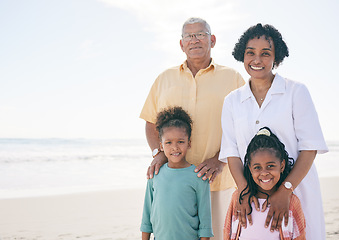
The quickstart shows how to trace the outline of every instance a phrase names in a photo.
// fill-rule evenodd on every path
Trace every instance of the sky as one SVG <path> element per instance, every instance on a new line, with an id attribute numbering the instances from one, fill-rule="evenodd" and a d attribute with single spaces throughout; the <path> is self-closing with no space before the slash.
<path id="1" fill-rule="evenodd" d="M 154 0 L 1 0 L 0 4 L 0 138 L 145 138 L 144 121 L 140 119 L 139 115 L 150 88 L 155 79 L 161 72 L 170 67 L 180 65 L 186 58 L 179 45 L 182 25 L 189 17 L 202 17 L 210 24 L 212 33 L 216 35 L 217 41 L 212 51 L 212 57 L 216 63 L 234 68 L 239 71 L 245 80 L 249 78 L 242 63 L 236 61 L 231 54 L 236 41 L 246 29 L 260 22 L 273 25 L 280 31 L 289 48 L 290 55 L 275 72 L 283 76 L 303 83 L 308 87 L 317 110 L 325 138 L 327 141 L 339 140 L 339 98 L 334 97 L 339 93 L 339 83 L 335 70 L 339 65 L 339 59 L 335 54 L 338 42 L 339 2 L 335 0 L 287 0 L 283 1 L 261 0 L 256 1 L 244 0 L 211 0 L 207 1 L 177 0 L 166 1 Z"/>

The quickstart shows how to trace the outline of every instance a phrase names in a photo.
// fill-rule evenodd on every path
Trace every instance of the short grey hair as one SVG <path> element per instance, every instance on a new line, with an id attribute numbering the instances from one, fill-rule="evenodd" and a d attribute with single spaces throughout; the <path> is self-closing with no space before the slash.
<path id="1" fill-rule="evenodd" d="M 203 19 L 201 18 L 192 17 L 185 21 L 184 25 L 183 23 L 182 31 L 182 35 L 184 34 L 184 30 L 186 26 L 187 25 L 189 24 L 200 23 L 204 24 L 205 28 L 207 29 L 208 33 L 211 33 L 211 29 L 209 24 Z"/>

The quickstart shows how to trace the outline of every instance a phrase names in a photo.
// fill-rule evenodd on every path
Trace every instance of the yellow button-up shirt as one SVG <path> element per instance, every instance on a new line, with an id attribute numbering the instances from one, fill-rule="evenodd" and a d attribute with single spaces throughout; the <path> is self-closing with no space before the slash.
<path id="1" fill-rule="evenodd" d="M 201 69 L 194 78 L 186 62 L 179 66 L 168 69 L 159 75 L 152 87 L 146 100 L 139 118 L 155 124 L 157 113 L 168 107 L 180 106 L 189 113 L 193 121 L 191 141 L 191 148 L 187 151 L 186 159 L 190 164 L 198 165 L 205 160 L 213 157 L 219 152 L 222 134 L 221 123 L 221 113 L 225 95 L 245 84 L 240 74 L 234 70 L 230 68 L 216 64 L 212 61 L 210 65 L 205 69 Z M 223 171 L 214 181 L 211 185 L 211 191 L 220 191 L 235 186 L 234 181 L 229 171 L 228 165 Z"/>

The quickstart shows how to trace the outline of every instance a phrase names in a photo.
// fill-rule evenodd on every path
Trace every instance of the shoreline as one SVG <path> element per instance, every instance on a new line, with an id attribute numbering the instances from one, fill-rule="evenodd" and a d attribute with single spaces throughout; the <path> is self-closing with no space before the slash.
<path id="1" fill-rule="evenodd" d="M 138 188 L 139 189 L 111 190 L 107 190 L 55 195 L 0 199 L 0 239 L 4 240 L 17 239 L 41 239 L 48 240 L 61 239 L 68 240 L 72 239 L 101 240 L 115 239 L 124 240 L 134 240 L 142 238 L 139 230 L 141 219 L 145 189 Z M 339 239 L 339 223 L 338 219 L 339 211 L 339 193 L 336 186 L 339 181 L 339 176 L 334 177 L 322 177 L 320 180 L 323 202 L 327 236 L 326 239 Z"/>

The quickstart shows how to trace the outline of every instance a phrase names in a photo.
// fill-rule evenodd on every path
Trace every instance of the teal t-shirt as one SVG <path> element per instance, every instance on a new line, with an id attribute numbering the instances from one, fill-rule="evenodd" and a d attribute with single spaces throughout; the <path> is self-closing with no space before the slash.
<path id="1" fill-rule="evenodd" d="M 157 240 L 196 240 L 202 237 L 213 237 L 211 216 L 210 187 L 208 181 L 204 181 L 197 177 L 197 173 L 194 172 L 195 166 L 191 165 L 190 167 L 178 169 L 170 168 L 166 164 L 161 167 L 158 175 L 155 175 L 153 179 L 149 179 L 147 183 L 141 228 L 142 232 L 153 233 Z"/>

